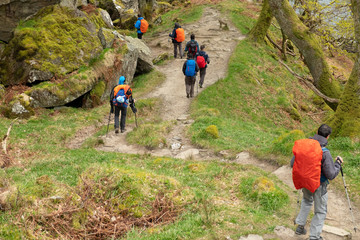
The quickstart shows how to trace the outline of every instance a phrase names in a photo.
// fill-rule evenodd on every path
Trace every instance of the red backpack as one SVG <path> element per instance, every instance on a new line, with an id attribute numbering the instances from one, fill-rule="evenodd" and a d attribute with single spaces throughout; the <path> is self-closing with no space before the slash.
<path id="1" fill-rule="evenodd" d="M 197 65 L 198 63 L 199 68 L 205 68 L 206 64 L 205 59 L 203 56 L 199 55 L 196 60 L 197 60 Z"/>
<path id="2" fill-rule="evenodd" d="M 300 139 L 295 142 L 292 150 L 295 157 L 292 173 L 293 182 L 296 189 L 305 188 L 314 193 L 316 189 L 320 186 L 321 168 L 321 163 L 323 152 L 319 142 L 313 139 Z"/>

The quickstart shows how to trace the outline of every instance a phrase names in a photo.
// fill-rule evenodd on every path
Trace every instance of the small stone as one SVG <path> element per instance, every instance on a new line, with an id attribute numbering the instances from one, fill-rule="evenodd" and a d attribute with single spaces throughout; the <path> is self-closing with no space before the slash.
<path id="1" fill-rule="evenodd" d="M 173 150 L 177 150 L 181 148 L 181 143 L 177 143 L 179 142 L 171 144 L 171 149 Z"/>

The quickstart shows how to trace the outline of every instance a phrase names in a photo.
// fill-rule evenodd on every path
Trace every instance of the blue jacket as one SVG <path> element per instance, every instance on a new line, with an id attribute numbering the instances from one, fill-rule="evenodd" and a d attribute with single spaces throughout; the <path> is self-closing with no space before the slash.
<path id="1" fill-rule="evenodd" d="M 143 33 L 140 31 L 141 21 L 143 19 L 145 19 L 143 17 L 139 17 L 135 24 L 135 28 L 137 29 L 137 33 Z"/>
<path id="2" fill-rule="evenodd" d="M 206 66 L 205 64 L 205 68 L 207 68 L 207 63 L 208 65 L 210 63 L 210 59 L 208 55 L 205 51 L 200 51 L 196 54 L 196 58 L 198 56 L 203 56 L 205 60 Z"/>

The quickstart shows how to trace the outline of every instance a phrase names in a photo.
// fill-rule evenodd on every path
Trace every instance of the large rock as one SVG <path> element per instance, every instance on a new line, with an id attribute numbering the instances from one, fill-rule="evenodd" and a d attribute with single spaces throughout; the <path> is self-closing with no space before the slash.
<path id="1" fill-rule="evenodd" d="M 84 71 L 79 72 L 66 78 L 61 81 L 51 82 L 46 82 L 36 85 L 26 93 L 32 98 L 31 107 L 53 107 L 65 105 L 84 96 L 88 98 L 83 99 L 83 105 L 90 107 L 98 104 L 99 102 L 107 99 L 113 86 L 118 83 L 119 76 L 124 75 L 129 83 L 132 81 L 135 72 L 142 71 L 142 73 L 153 70 L 150 54 L 150 50 L 141 40 L 130 37 L 122 37 L 114 41 L 113 48 L 105 53 L 102 61 L 98 62 L 95 66 Z M 91 101 L 91 104 L 86 100 Z"/>
<path id="2" fill-rule="evenodd" d="M 3 14 L 0 14 L 0 40 L 7 42 L 9 42 L 13 35 L 13 31 L 16 26 L 20 20 L 23 20 L 37 13 L 41 9 L 48 6 L 56 4 L 60 4 L 62 6 L 70 7 L 75 9 L 77 7 L 84 4 L 88 4 L 86 0 L 0 0 L 0 12 Z"/>
<path id="3" fill-rule="evenodd" d="M 0 59 L 0 82 L 6 86 L 9 85 L 32 83 L 39 80 L 42 81 L 50 80 L 54 75 L 63 75 L 72 72 L 81 66 L 86 65 L 93 59 L 99 55 L 103 49 L 97 33 L 98 29 L 109 25 L 103 19 L 104 13 L 98 9 L 92 8 L 88 8 L 83 11 L 77 9 L 73 10 L 55 5 L 43 9 L 30 20 L 23 23 L 14 33 L 14 37 L 5 48 Z"/>

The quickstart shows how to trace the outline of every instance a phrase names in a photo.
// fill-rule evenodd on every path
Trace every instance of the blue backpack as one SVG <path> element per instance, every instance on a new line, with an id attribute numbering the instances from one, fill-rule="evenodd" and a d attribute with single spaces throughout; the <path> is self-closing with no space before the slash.
<path id="1" fill-rule="evenodd" d="M 129 101 L 125 93 L 125 89 L 124 88 L 120 88 L 119 90 L 117 89 L 114 91 L 118 90 L 118 91 L 114 97 L 113 100 L 113 105 L 118 106 L 122 106 L 127 107 Z"/>
<path id="2" fill-rule="evenodd" d="M 195 76 L 196 72 L 195 71 L 196 65 L 195 60 L 189 59 L 191 60 L 187 60 L 186 66 L 185 75 L 191 77 Z"/>

